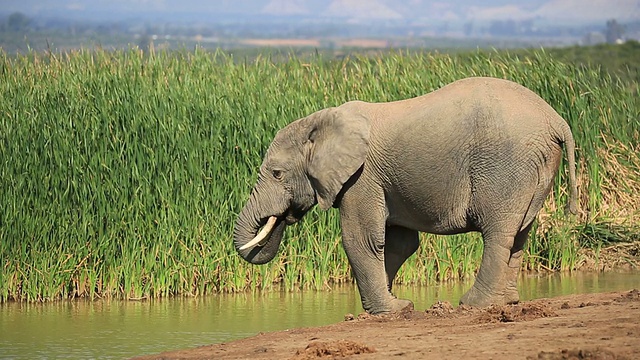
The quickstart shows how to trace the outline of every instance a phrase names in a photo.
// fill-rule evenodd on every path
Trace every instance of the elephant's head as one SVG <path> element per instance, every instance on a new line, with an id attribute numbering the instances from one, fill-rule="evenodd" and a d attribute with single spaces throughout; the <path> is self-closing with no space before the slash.
<path id="1" fill-rule="evenodd" d="M 333 206 L 336 199 L 344 184 L 363 164 L 368 151 L 369 121 L 362 115 L 350 113 L 339 108 L 330 108 L 315 113 L 290 124 L 278 132 L 268 150 L 260 169 L 257 183 L 253 189 L 247 203 L 239 215 L 234 231 L 234 246 L 245 260 L 255 264 L 263 264 L 273 259 L 277 253 L 285 227 L 299 221 L 317 202 L 324 211 Z"/>

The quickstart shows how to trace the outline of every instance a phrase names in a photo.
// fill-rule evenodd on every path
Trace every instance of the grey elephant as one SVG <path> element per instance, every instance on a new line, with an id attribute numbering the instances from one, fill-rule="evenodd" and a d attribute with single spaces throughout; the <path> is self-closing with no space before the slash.
<path id="1" fill-rule="evenodd" d="M 285 226 L 297 223 L 316 203 L 324 210 L 334 207 L 339 208 L 343 245 L 357 283 L 364 309 L 371 314 L 397 311 L 411 304 L 409 300 L 399 299 L 392 295 L 391 287 L 398 269 L 419 247 L 419 231 L 445 235 L 476 231 L 482 234 L 484 250 L 480 267 L 473 285 L 459 302 L 475 306 L 519 302 L 516 284 L 524 247 L 533 221 L 549 193 L 562 158 L 562 144 L 567 149 L 569 189 L 567 211 L 577 212 L 574 142 L 569 125 L 543 99 L 523 86 L 506 80 L 479 77 L 460 80 L 420 97 L 387 103 L 348 102 L 340 106 L 321 110 L 289 124 L 277 133 L 261 165 L 257 182 L 237 220 L 233 235 L 235 248 L 244 259 L 255 264 L 267 263 L 276 256 Z"/>

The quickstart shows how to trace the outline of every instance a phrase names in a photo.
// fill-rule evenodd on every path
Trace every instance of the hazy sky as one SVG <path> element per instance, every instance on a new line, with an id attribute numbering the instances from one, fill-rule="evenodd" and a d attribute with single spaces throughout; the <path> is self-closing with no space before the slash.
<path id="1" fill-rule="evenodd" d="M 504 19 L 524 19 L 531 18 L 568 21 L 596 21 L 612 18 L 624 21 L 633 20 L 640 20 L 640 0 L 432 0 L 16 0 L 0 0 L 0 11 L 4 13 L 18 11 L 31 15 L 44 15 L 76 17 L 89 16 L 93 18 L 103 16 L 110 18 L 121 16 L 132 16 L 138 14 L 166 14 L 195 13 L 201 15 L 240 14 L 256 16 L 288 16 L 393 20 L 416 19 L 435 19 L 453 21 Z"/>

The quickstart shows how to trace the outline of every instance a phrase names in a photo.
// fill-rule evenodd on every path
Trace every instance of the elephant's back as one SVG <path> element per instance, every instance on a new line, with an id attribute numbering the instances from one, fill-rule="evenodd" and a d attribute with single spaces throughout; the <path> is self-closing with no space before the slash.
<path id="1" fill-rule="evenodd" d="M 434 227 L 422 230 L 436 232 L 445 228 L 468 229 L 466 213 L 476 191 L 480 188 L 500 183 L 505 190 L 511 188 L 516 179 L 529 177 L 536 182 L 536 169 L 513 164 L 529 164 L 537 162 L 541 151 L 548 151 L 538 146 L 552 146 L 555 155 L 560 147 L 553 141 L 554 135 L 550 122 L 563 120 L 539 96 L 518 84 L 504 80 L 489 78 L 471 78 L 458 81 L 429 94 L 412 99 L 385 104 L 361 104 L 372 121 L 370 140 L 372 165 L 381 175 L 392 195 L 402 200 L 401 208 L 418 209 L 424 218 L 433 222 Z M 396 212 L 410 219 L 412 211 L 396 209 Z"/>
<path id="2" fill-rule="evenodd" d="M 494 135 L 522 137 L 528 134 L 549 131 L 549 127 L 564 121 L 550 105 L 534 92 L 517 83 L 502 79 L 486 77 L 473 77 L 456 81 L 430 93 L 416 98 L 390 103 L 388 111 L 390 115 L 381 120 L 393 123 L 389 125 L 396 128 L 420 128 L 437 133 L 441 131 L 458 133 L 462 136 L 472 134 L 477 135 L 481 133 L 490 136 Z"/>
<path id="3" fill-rule="evenodd" d="M 415 98 L 426 107 L 443 108 L 449 108 L 451 104 L 457 104 L 460 109 L 468 108 L 481 113 L 471 115 L 492 115 L 492 119 L 496 121 L 504 120 L 506 126 L 512 125 L 520 127 L 529 125 L 548 125 L 546 124 L 534 124 L 537 122 L 547 120 L 551 118 L 562 119 L 555 110 L 543 99 L 533 91 L 513 81 L 489 77 L 471 77 L 456 81 L 422 97 Z"/>

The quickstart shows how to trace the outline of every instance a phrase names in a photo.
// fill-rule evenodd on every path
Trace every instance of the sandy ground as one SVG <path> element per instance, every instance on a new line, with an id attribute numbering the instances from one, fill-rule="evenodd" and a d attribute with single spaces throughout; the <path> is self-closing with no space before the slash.
<path id="1" fill-rule="evenodd" d="M 343 358 L 366 359 L 566 359 L 640 359 L 640 292 L 636 289 L 622 292 L 591 294 L 581 294 L 523 302 L 519 304 L 481 309 L 462 306 L 454 308 L 448 303 L 437 303 L 425 311 L 406 310 L 399 314 L 380 316 L 359 315 L 355 317 L 347 313 L 344 322 L 316 328 L 305 328 L 261 334 L 240 340 L 140 357 L 136 359 L 336 359 Z"/>

